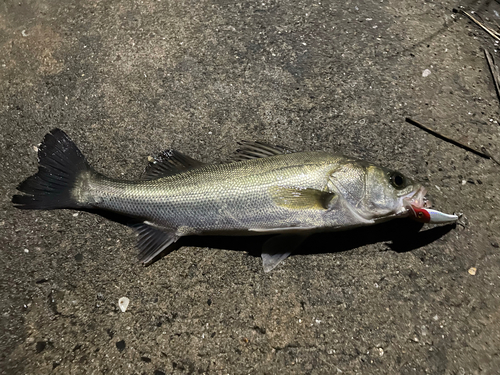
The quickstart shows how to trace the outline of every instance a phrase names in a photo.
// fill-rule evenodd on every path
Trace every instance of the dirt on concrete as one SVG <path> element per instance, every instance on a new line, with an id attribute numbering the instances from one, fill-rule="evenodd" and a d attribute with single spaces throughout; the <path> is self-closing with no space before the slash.
<path id="1" fill-rule="evenodd" d="M 500 367 L 499 165 L 427 134 L 403 120 L 408 116 L 476 149 L 483 146 L 500 159 L 499 103 L 483 51 L 485 47 L 497 56 L 498 44 L 458 9 L 478 10 L 488 24 L 500 23 L 500 6 L 496 1 L 406 0 L 348 1 L 117 1 L 5 0 L 0 5 L 0 240 L 0 374 L 352 374 L 495 374 Z M 113 177 L 138 178 L 150 155 L 171 147 L 208 163 L 228 159 L 241 139 L 260 140 L 296 149 L 340 152 L 397 169 L 427 185 L 438 210 L 465 213 L 465 225 L 421 228 L 409 219 L 349 232 L 317 235 L 270 274 L 264 274 L 259 256 L 260 239 L 194 239 L 146 269 L 137 263 L 132 229 L 91 214 L 67 210 L 34 212 L 15 210 L 10 201 L 17 184 L 37 170 L 36 146 L 54 126 L 67 131 L 97 170 Z M 117 303 L 120 297 L 130 298 L 128 309 L 122 313 Z"/>

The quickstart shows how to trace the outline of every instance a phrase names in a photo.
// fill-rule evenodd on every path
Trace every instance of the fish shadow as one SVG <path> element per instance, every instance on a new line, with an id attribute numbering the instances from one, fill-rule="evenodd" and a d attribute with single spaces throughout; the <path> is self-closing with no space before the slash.
<path id="1" fill-rule="evenodd" d="M 357 228 L 345 231 L 336 231 L 312 234 L 292 253 L 301 255 L 345 252 L 365 245 L 388 241 L 387 246 L 393 251 L 400 253 L 408 252 L 425 246 L 439 239 L 455 228 L 455 224 L 440 226 L 421 231 L 423 224 L 410 220 L 402 219 L 365 227 Z M 179 240 L 169 252 L 184 246 L 207 247 L 246 252 L 251 256 L 260 257 L 263 245 L 271 236 L 198 236 L 184 237 Z"/>
<path id="2" fill-rule="evenodd" d="M 344 252 L 367 245 L 382 242 L 389 242 L 385 244 L 392 250 L 398 253 L 405 253 L 425 246 L 439 239 L 455 228 L 456 224 L 438 226 L 422 231 L 423 224 L 409 219 L 401 219 L 370 226 L 357 228 L 344 231 L 335 231 L 312 234 L 292 253 L 302 255 Z M 266 235 L 262 236 L 196 236 L 182 237 L 156 258 L 151 265 L 170 253 L 184 246 L 195 247 L 205 247 L 247 252 L 250 256 L 260 257 L 263 244 L 275 235 Z M 126 225 L 134 224 L 130 217 L 123 216 L 105 211 L 97 211 L 93 210 L 92 213 L 97 214 L 107 219 Z"/>

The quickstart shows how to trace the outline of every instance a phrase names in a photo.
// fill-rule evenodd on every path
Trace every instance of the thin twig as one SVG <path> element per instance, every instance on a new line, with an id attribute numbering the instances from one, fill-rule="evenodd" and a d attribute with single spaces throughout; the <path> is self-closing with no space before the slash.
<path id="1" fill-rule="evenodd" d="M 489 153 L 482 152 L 472 148 L 464 144 L 443 135 L 434 130 L 427 127 L 418 122 L 413 120 L 409 118 L 404 119 L 409 123 L 443 140 L 453 144 L 459 147 L 475 154 L 484 158 L 494 160 Z"/>
<path id="2" fill-rule="evenodd" d="M 500 101 L 500 87 L 499 80 L 500 82 L 498 67 L 495 62 L 494 57 L 488 50 L 484 49 L 484 52 L 491 72 L 495 86 L 496 92 L 499 99 Z"/>
<path id="3" fill-rule="evenodd" d="M 482 152 L 486 155 L 497 164 L 500 165 L 500 162 L 490 154 L 490 153 L 484 146 L 482 147 L 481 148 Z"/>
<path id="4" fill-rule="evenodd" d="M 494 38 L 499 41 L 500 41 L 500 34 L 498 33 L 494 30 L 485 25 L 470 14 L 464 10 L 461 10 L 463 14 L 464 13 L 467 16 L 475 23 L 479 26 Z"/>

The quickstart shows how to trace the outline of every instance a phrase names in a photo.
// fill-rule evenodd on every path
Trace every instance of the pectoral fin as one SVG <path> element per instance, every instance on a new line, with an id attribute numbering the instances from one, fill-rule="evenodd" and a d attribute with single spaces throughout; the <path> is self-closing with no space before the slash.
<path id="1" fill-rule="evenodd" d="M 138 233 L 138 239 L 137 246 L 141 252 L 138 255 L 138 260 L 145 265 L 149 265 L 159 255 L 172 244 L 177 241 L 179 237 L 175 235 L 174 231 L 169 231 L 162 228 L 155 227 L 154 224 L 147 222 L 131 225 Z"/>
<path id="2" fill-rule="evenodd" d="M 292 209 L 317 209 L 324 210 L 328 208 L 336 197 L 336 193 L 308 188 L 285 187 L 275 186 L 270 188 L 270 194 L 276 205 Z"/>
<path id="3" fill-rule="evenodd" d="M 289 234 L 283 234 L 272 237 L 264 243 L 261 255 L 263 263 L 264 272 L 270 272 L 290 255 L 300 246 L 307 237 L 303 235 Z"/>

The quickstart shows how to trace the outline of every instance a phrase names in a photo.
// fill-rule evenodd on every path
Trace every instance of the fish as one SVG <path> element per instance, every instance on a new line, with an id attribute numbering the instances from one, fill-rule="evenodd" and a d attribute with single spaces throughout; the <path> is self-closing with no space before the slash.
<path id="1" fill-rule="evenodd" d="M 46 135 L 38 151 L 39 168 L 37 173 L 21 182 L 16 189 L 22 193 L 12 196 L 12 202 L 17 209 L 40 210 L 69 209 L 98 213 L 107 212 L 127 217 L 127 224 L 137 232 L 138 260 L 145 265 L 151 264 L 181 237 L 195 235 L 275 235 L 265 242 L 262 249 L 263 270 L 268 273 L 289 256 L 311 233 L 349 229 L 415 215 L 415 210 L 429 208 L 425 187 L 399 172 L 348 156 L 320 151 L 295 152 L 284 147 L 260 142 L 242 141 L 231 162 L 216 164 L 207 164 L 172 149 L 163 152 L 150 162 L 140 180 L 124 180 L 107 177 L 93 169 L 77 146 L 64 131 L 55 128 Z"/>

